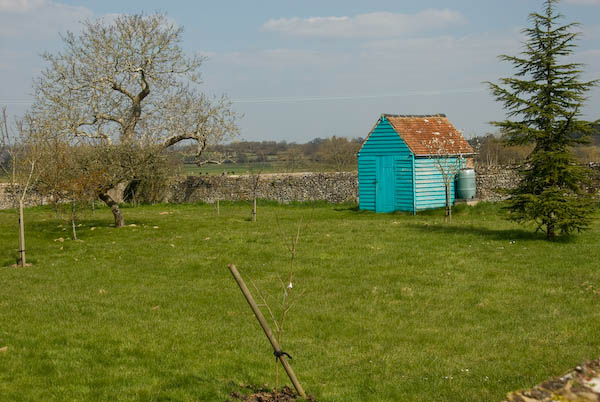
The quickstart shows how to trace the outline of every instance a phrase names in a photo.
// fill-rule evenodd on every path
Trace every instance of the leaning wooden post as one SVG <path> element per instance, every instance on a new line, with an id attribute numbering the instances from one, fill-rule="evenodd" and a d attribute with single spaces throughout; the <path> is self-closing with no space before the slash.
<path id="1" fill-rule="evenodd" d="M 240 288 L 261 326 L 272 346 L 273 347 L 275 356 L 279 358 L 287 374 L 296 390 L 301 397 L 306 398 L 306 395 L 302 387 L 294 373 L 292 368 L 287 361 L 285 354 L 281 351 L 280 347 L 267 322 L 240 275 L 234 264 L 229 264 L 229 269 Z"/>

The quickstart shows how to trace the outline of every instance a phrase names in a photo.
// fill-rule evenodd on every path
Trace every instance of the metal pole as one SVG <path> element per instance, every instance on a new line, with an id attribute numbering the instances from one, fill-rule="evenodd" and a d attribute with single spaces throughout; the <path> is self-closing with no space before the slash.
<path id="1" fill-rule="evenodd" d="M 273 348 L 276 353 L 281 352 L 280 347 L 267 322 L 243 280 L 234 264 L 229 264 L 229 269 L 240 288 L 261 326 L 265 334 L 269 340 Z M 302 387 L 294 373 L 292 368 L 287 361 L 285 355 L 278 356 L 287 374 L 296 390 L 301 397 L 306 398 L 306 395 Z"/>

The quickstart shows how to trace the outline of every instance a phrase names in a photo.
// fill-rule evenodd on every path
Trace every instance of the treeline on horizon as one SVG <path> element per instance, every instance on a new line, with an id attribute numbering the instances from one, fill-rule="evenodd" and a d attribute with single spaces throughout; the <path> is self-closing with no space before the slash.
<path id="1" fill-rule="evenodd" d="M 211 173 L 234 172 L 243 173 L 255 167 L 257 171 L 269 172 L 318 171 L 353 171 L 357 169 L 356 155 L 362 145 L 364 138 L 350 138 L 334 136 L 330 138 L 316 138 L 305 143 L 281 141 L 236 141 L 208 146 L 202 154 L 198 166 L 193 146 L 178 146 L 168 151 L 171 169 L 183 165 L 185 172 Z M 478 165 L 493 166 L 517 165 L 524 162 L 533 148 L 533 144 L 517 146 L 507 146 L 499 135 L 488 134 L 467 139 L 476 152 L 475 161 Z M 594 134 L 589 137 L 587 142 L 574 147 L 574 152 L 579 162 L 585 164 L 600 162 L 600 124 L 597 124 Z M 0 163 L 6 165 L 9 161 L 8 154 L 1 154 Z M 246 169 L 239 169 L 243 165 Z"/>
<path id="2" fill-rule="evenodd" d="M 350 138 L 334 136 L 330 138 L 316 138 L 304 143 L 281 141 L 235 141 L 228 143 L 208 146 L 200 160 L 200 165 L 214 164 L 218 165 L 227 164 L 243 164 L 279 162 L 282 166 L 293 170 L 298 168 L 319 165 L 335 170 L 356 170 L 356 155 L 365 139 L 360 137 Z M 474 137 L 467 139 L 476 152 L 475 162 L 482 165 L 512 165 L 523 163 L 533 148 L 533 144 L 517 146 L 509 146 L 505 144 L 501 136 L 497 134 L 488 134 Z M 579 162 L 586 164 L 594 162 L 600 162 L 600 124 L 596 124 L 595 132 L 585 142 L 575 147 L 574 152 Z M 189 165 L 196 163 L 191 155 L 187 156 L 186 147 L 176 150 L 184 164 Z"/>

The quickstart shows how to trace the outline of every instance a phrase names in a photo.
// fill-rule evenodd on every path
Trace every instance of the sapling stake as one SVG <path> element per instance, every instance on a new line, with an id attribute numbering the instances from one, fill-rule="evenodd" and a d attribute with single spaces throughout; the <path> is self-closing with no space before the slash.
<path id="1" fill-rule="evenodd" d="M 72 200 L 71 203 L 71 224 L 72 228 L 73 240 L 78 240 L 77 237 L 76 227 L 75 222 L 75 201 Z"/>
<path id="2" fill-rule="evenodd" d="M 279 344 L 267 322 L 246 285 L 234 264 L 229 264 L 229 269 L 241 290 L 257 319 L 274 350 L 274 354 L 281 362 L 293 385 L 300 396 L 306 399 L 306 394 L 298 380 L 292 368 L 287 361 L 285 352 L 282 351 Z"/>
<path id="3" fill-rule="evenodd" d="M 27 266 L 26 261 L 25 247 L 24 226 L 23 203 L 22 198 L 19 201 L 19 253 L 18 266 L 23 267 Z"/>

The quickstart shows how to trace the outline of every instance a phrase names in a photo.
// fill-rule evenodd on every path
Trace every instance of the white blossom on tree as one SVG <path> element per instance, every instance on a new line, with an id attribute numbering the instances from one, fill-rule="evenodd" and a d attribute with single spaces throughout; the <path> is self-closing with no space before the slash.
<path id="1" fill-rule="evenodd" d="M 111 21 L 103 20 L 85 21 L 80 34 L 69 32 L 63 36 L 64 50 L 54 53 L 46 53 L 42 56 L 49 64 L 35 83 L 35 101 L 31 112 L 38 119 L 54 119 L 57 132 L 69 143 L 84 142 L 98 146 L 102 152 L 109 152 L 112 147 L 127 147 L 134 152 L 141 147 L 150 147 L 158 151 L 186 140 L 195 142 L 198 157 L 210 143 L 217 143 L 237 133 L 236 116 L 227 97 L 212 98 L 202 93 L 198 87 L 201 83 L 199 69 L 204 59 L 201 55 L 187 56 L 180 45 L 183 30 L 162 14 L 149 15 L 123 15 Z M 105 189 L 99 197 L 113 208 L 116 226 L 124 225 L 118 206 L 108 195 Z M 130 179 L 126 174 L 114 174 L 112 186 Z M 135 166 L 127 169 L 117 169 L 120 173 L 135 170 Z"/>
<path id="2" fill-rule="evenodd" d="M 441 173 L 445 191 L 445 221 L 451 222 L 452 203 L 451 199 L 452 189 L 452 185 L 464 162 L 464 154 L 455 152 L 458 147 L 458 137 L 462 134 L 449 132 L 444 136 L 434 133 L 432 137 L 425 145 L 429 153 L 428 157 L 432 160 L 435 167 Z"/>

